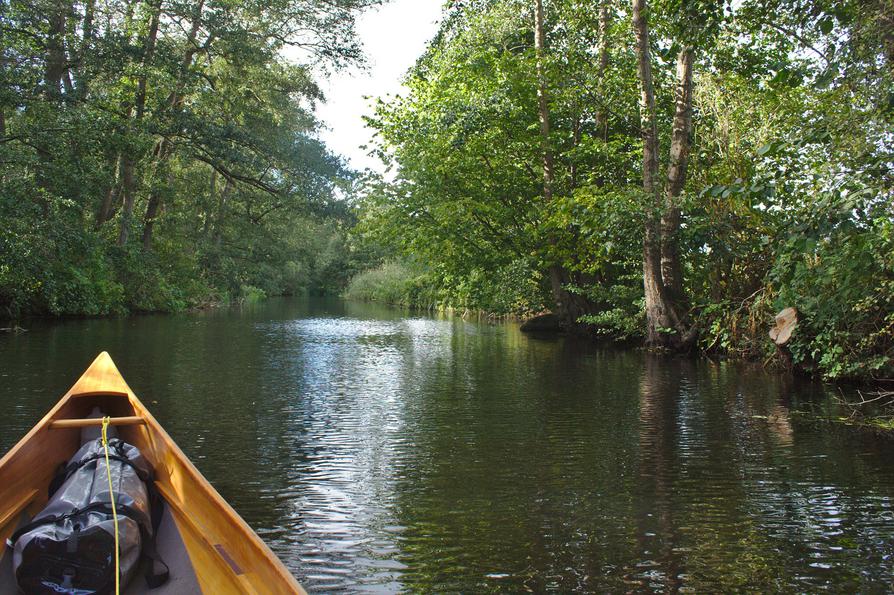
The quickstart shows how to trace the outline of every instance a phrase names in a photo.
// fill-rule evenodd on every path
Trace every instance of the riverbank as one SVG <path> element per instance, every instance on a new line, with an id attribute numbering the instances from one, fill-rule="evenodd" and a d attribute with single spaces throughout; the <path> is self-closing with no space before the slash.
<path id="1" fill-rule="evenodd" d="M 883 292 L 875 298 L 875 308 L 859 310 L 839 315 L 842 297 L 830 295 L 822 311 L 813 305 L 823 300 L 787 298 L 805 306 L 784 345 L 777 345 L 769 336 L 781 297 L 781 292 L 766 285 L 740 302 L 721 301 L 705 303 L 692 309 L 693 322 L 701 331 L 693 349 L 704 355 L 762 362 L 766 366 L 789 370 L 827 381 L 872 383 L 894 378 L 894 313 L 885 316 L 880 309 L 887 298 Z M 444 285 L 435 271 L 416 264 L 388 262 L 379 267 L 362 272 L 353 278 L 344 294 L 349 299 L 414 308 L 423 311 L 442 311 L 481 318 L 527 321 L 550 310 L 547 292 L 523 281 L 521 290 L 513 286 L 520 277 L 479 276 L 476 283 L 461 282 L 459 286 Z M 571 332 L 628 346 L 643 344 L 645 322 L 641 292 L 632 286 L 627 292 L 616 291 L 617 300 L 602 310 L 582 317 Z M 557 330 L 553 323 L 548 330 Z"/>

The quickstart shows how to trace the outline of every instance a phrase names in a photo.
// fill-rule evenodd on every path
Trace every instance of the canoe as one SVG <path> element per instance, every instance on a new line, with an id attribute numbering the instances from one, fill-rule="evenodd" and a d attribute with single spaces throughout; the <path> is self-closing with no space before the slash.
<path id="1" fill-rule="evenodd" d="M 80 429 L 87 425 L 97 425 L 100 421 L 86 418 L 96 406 L 111 417 L 121 439 L 137 447 L 154 467 L 158 491 L 167 503 L 157 535 L 157 550 L 170 568 L 170 579 L 162 586 L 149 591 L 139 575 L 122 592 L 151 594 L 304 593 L 303 589 L 278 558 L 200 473 L 127 385 L 108 353 L 102 352 L 75 384 L 36 426 L 27 433 L 0 461 L 0 544 L 46 505 L 48 486 L 60 463 L 67 461 L 80 445 Z M 16 593 L 9 547 L 4 547 L 0 563 L 0 593 Z"/>

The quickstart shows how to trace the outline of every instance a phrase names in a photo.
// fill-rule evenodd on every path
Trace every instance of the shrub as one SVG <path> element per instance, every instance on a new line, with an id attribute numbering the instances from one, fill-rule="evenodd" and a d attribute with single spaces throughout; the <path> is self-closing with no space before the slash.
<path id="1" fill-rule="evenodd" d="M 266 299 L 267 295 L 263 289 L 250 285 L 242 285 L 240 288 L 240 302 L 243 304 L 256 304 Z"/>

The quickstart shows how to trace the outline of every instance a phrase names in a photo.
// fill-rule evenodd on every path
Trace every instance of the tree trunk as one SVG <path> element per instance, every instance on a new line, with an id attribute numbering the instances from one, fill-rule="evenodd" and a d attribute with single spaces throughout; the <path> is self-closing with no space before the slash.
<path id="1" fill-rule="evenodd" d="M 676 309 L 672 296 L 663 283 L 661 264 L 661 217 L 663 204 L 659 196 L 658 178 L 658 143 L 654 89 L 652 77 L 648 25 L 645 18 L 646 0 L 632 0 L 632 20 L 636 40 L 635 49 L 637 60 L 637 69 L 641 92 L 640 103 L 641 135 L 643 143 L 643 188 L 647 199 L 644 230 L 643 251 L 643 271 L 647 330 L 646 341 L 648 345 L 678 348 L 688 347 L 694 339 L 694 333 L 685 327 Z"/>
<path id="2" fill-rule="evenodd" d="M 144 218 L 144 222 L 142 240 L 144 250 L 148 251 L 151 250 L 152 238 L 154 223 L 159 213 L 162 201 L 162 194 L 157 182 L 153 181 L 146 212 Z M 157 166 L 155 170 L 155 176 L 164 175 L 168 186 L 172 181 L 170 172 L 166 170 L 166 165 L 172 149 L 172 145 L 167 138 L 162 138 L 157 149 Z"/>
<path id="3" fill-rule="evenodd" d="M 218 201 L 217 216 L 215 222 L 213 236 L 213 242 L 216 248 L 220 248 L 222 237 L 222 230 L 226 215 L 226 211 L 228 199 L 233 187 L 232 179 L 226 175 L 224 188 L 218 196 Z"/>
<path id="4" fill-rule="evenodd" d="M 138 124 L 144 116 L 147 90 L 146 66 L 152 62 L 156 45 L 161 9 L 161 0 L 154 4 L 149 4 L 150 10 L 149 25 L 144 44 L 141 68 L 134 105 L 135 112 L 134 119 Z M 122 186 L 124 199 L 121 214 L 118 243 L 119 247 L 125 245 L 128 240 L 133 213 L 136 190 L 136 181 L 134 173 L 137 157 L 131 153 L 124 155 L 124 161 L 122 169 Z"/>
<path id="5" fill-rule="evenodd" d="M 62 96 L 61 86 L 66 67 L 65 52 L 65 36 L 66 16 L 68 9 L 63 0 L 53 0 L 47 8 L 47 17 L 48 30 L 44 68 L 43 94 L 46 101 L 51 104 L 61 102 Z M 34 145 L 36 153 L 42 163 L 36 168 L 35 183 L 43 192 L 35 194 L 33 199 L 40 207 L 45 218 L 50 216 L 51 199 L 55 177 L 53 162 L 54 160 L 51 143 L 45 138 L 38 138 Z"/>
<path id="6" fill-rule="evenodd" d="M 537 85 L 538 113 L 540 133 L 543 174 L 542 184 L 544 201 L 548 203 L 552 201 L 554 177 L 553 163 L 553 155 L 550 140 L 550 115 L 545 76 L 544 60 L 545 46 L 544 16 L 542 0 L 535 0 L 534 15 L 535 54 Z M 553 297 L 560 317 L 564 323 L 570 322 L 563 284 L 564 278 L 564 271 L 560 265 L 551 265 L 548 270 Z M 550 238 L 550 243 L 555 243 L 554 238 Z"/>
<path id="7" fill-rule="evenodd" d="M 547 204 L 553 200 L 555 179 L 554 156 L 550 135 L 551 126 L 550 119 L 549 99 L 544 61 L 545 51 L 545 40 L 544 17 L 542 0 L 535 0 L 534 13 L 535 52 L 537 84 L 538 112 L 542 153 L 543 175 L 543 192 L 544 200 Z M 564 328 L 568 330 L 579 328 L 578 319 L 592 310 L 586 297 L 569 292 L 566 288 L 571 279 L 567 271 L 559 264 L 551 264 L 548 269 L 551 291 L 556 306 L 556 310 Z M 557 242 L 553 236 L 547 239 L 553 246 Z"/>
<path id="8" fill-rule="evenodd" d="M 640 85 L 640 110 L 641 136 L 643 143 L 643 163 L 642 170 L 644 191 L 650 195 L 651 206 L 657 206 L 658 143 L 654 89 L 652 77 L 648 26 L 642 13 L 646 9 L 644 0 L 633 0 L 633 10 L 632 14 L 636 43 L 637 69 Z"/>
<path id="9" fill-rule="evenodd" d="M 608 30 L 610 22 L 610 14 L 608 2 L 604 0 L 600 3 L 599 14 L 599 38 L 598 55 L 597 78 L 600 90 L 604 89 L 603 79 L 609 64 L 608 35 Z M 600 132 L 606 140 L 608 135 L 607 130 L 607 113 L 601 108 L 595 112 L 595 122 L 596 130 Z"/>
<path id="10" fill-rule="evenodd" d="M 107 221 L 111 218 L 114 206 L 118 199 L 121 186 L 121 181 L 123 165 L 123 157 L 119 154 L 115 161 L 115 169 L 112 183 L 105 195 L 99 209 L 96 219 L 95 228 L 98 229 Z"/>
<path id="11" fill-rule="evenodd" d="M 661 222 L 661 263 L 663 283 L 677 304 L 683 304 L 685 299 L 683 287 L 682 269 L 679 257 L 678 237 L 681 220 L 681 213 L 678 199 L 685 184 L 688 161 L 692 120 L 692 82 L 694 53 L 691 47 L 686 47 L 678 54 L 677 67 L 678 87 L 676 92 L 675 111 L 673 122 L 666 190 L 665 207 Z"/>
<path id="12" fill-rule="evenodd" d="M 48 101 L 55 101 L 61 98 L 61 86 L 66 64 L 64 44 L 66 7 L 62 0 L 55 0 L 51 5 L 48 17 L 48 25 L 49 33 L 47 39 L 44 78 L 44 95 Z"/>
<path id="13" fill-rule="evenodd" d="M 581 120 L 579 106 L 575 106 L 575 113 L 572 124 L 572 147 L 576 149 L 580 145 L 581 137 Z M 573 193 L 578 184 L 578 170 L 576 158 L 570 159 L 569 174 L 570 179 L 569 186 L 570 191 Z"/>
<path id="14" fill-rule="evenodd" d="M 566 285 L 569 281 L 567 273 L 563 267 L 557 264 L 549 266 L 548 271 L 551 289 L 556 308 L 556 313 L 559 317 L 561 326 L 566 330 L 572 330 L 577 326 L 577 322 L 580 316 L 586 313 L 586 309 L 582 309 L 574 298 L 578 297 L 566 290 Z"/>
<path id="15" fill-rule="evenodd" d="M 871 6 L 869 10 L 875 13 L 873 32 L 878 37 L 889 71 L 894 75 L 894 1 L 890 0 L 877 0 Z"/>
<path id="16" fill-rule="evenodd" d="M 190 31 L 187 36 L 186 51 L 180 65 L 177 81 L 166 102 L 168 114 L 173 114 L 178 111 L 183 101 L 183 93 L 186 83 L 187 74 L 192 64 L 194 56 L 197 50 L 195 42 L 201 23 L 201 18 L 204 0 L 200 0 L 194 8 L 193 17 Z M 148 252 L 151 248 L 154 223 L 161 209 L 162 203 L 162 196 L 157 184 L 153 183 L 144 219 L 144 224 L 142 240 L 144 249 Z M 167 162 L 173 151 L 173 145 L 168 138 L 162 138 L 157 145 L 155 153 L 157 159 L 155 172 L 166 170 Z M 172 181 L 170 172 L 166 172 L 167 185 L 170 186 Z"/>
<path id="17" fill-rule="evenodd" d="M 157 37 L 161 11 L 161 0 L 159 0 L 154 4 L 149 4 L 150 10 L 150 17 L 149 26 L 144 45 L 143 55 L 141 61 L 141 71 L 138 81 L 138 86 L 135 101 L 135 117 L 137 121 L 141 120 L 144 114 L 147 89 L 148 78 L 146 74 L 146 68 L 153 60 L 157 41 Z"/>
<path id="18" fill-rule="evenodd" d="M 87 68 L 87 60 L 91 50 L 93 40 L 94 28 L 95 0 L 86 0 L 84 7 L 84 17 L 82 23 L 82 38 L 76 61 L 77 65 L 75 69 L 77 92 L 78 97 L 82 102 L 86 99 L 89 93 L 89 88 Z"/>
<path id="19" fill-rule="evenodd" d="M 5 105 L 0 104 L 0 138 L 6 137 Z M 6 51 L 5 47 L 0 47 L 0 71 L 5 71 L 7 62 Z"/>
<path id="20" fill-rule="evenodd" d="M 557 304 L 557 313 L 564 330 L 581 333 L 586 332 L 586 326 L 578 322 L 582 316 L 598 311 L 586 296 L 567 290 L 569 283 L 581 288 L 587 281 L 582 274 L 568 272 L 563 266 L 553 265 L 549 270 L 551 287 L 553 291 L 554 299 Z"/>
<path id="21" fill-rule="evenodd" d="M 209 182 L 209 198 L 207 202 L 205 202 L 203 210 L 204 214 L 204 219 L 201 233 L 204 240 L 207 240 L 211 231 L 213 214 L 212 211 L 212 207 L 217 191 L 217 179 L 218 175 L 217 170 L 212 168 L 211 170 Z"/>
<path id="22" fill-rule="evenodd" d="M 119 234 L 117 242 L 118 246 L 124 246 L 127 242 L 129 234 L 135 197 L 135 189 L 134 160 L 131 156 L 123 159 L 121 175 L 121 189 L 123 196 L 123 201 L 121 213 L 121 218 L 119 222 Z"/>
<path id="23" fill-rule="evenodd" d="M 188 72 L 192 65 L 194 57 L 199 49 L 195 43 L 201 26 L 203 9 L 205 0 L 201 0 L 194 6 L 190 30 L 186 39 L 186 50 L 181 62 L 177 77 L 177 81 L 174 89 L 169 96 L 166 103 L 169 111 L 173 111 L 182 105 L 183 97 L 183 93 L 185 86 Z M 205 46 L 205 50 L 210 44 L 210 37 Z"/>
<path id="24" fill-rule="evenodd" d="M 543 11 L 542 0 L 535 0 L 535 45 L 537 85 L 538 110 L 542 151 L 544 200 L 548 202 L 552 200 L 554 176 L 553 154 L 550 141 L 550 115 L 543 60 L 545 51 L 544 15 Z"/>

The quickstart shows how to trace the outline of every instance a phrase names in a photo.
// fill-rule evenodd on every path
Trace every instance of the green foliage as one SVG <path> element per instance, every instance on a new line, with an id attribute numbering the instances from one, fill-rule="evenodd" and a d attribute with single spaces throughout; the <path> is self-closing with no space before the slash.
<path id="1" fill-rule="evenodd" d="M 685 303 L 701 331 L 700 348 L 719 353 L 765 358 L 775 352 L 766 332 L 781 307 L 797 306 L 803 317 L 791 346 L 796 363 L 826 378 L 892 376 L 892 213 L 891 172 L 894 156 L 891 133 L 894 61 L 890 8 L 884 3 L 766 0 L 724 3 L 655 0 L 648 5 L 659 138 L 669 139 L 676 85 L 672 63 L 683 44 L 695 48 L 693 123 L 686 184 L 678 201 L 683 220 L 676 241 L 683 265 Z M 359 241 L 427 263 L 426 278 L 441 305 L 517 312 L 549 304 L 544 281 L 558 267 L 568 273 L 564 289 L 585 298 L 591 309 L 580 318 L 594 333 L 627 340 L 643 333 L 643 222 L 657 215 L 654 198 L 642 196 L 639 92 L 628 9 L 613 2 L 583 8 L 574 0 L 545 0 L 547 46 L 541 63 L 552 127 L 548 141 L 555 159 L 552 201 L 545 202 L 531 3 L 515 0 L 450 3 L 440 33 L 407 76 L 407 96 L 381 100 L 370 123 L 379 133 L 377 150 L 393 169 L 393 180 L 371 179 L 363 186 L 356 233 Z"/>
<path id="2" fill-rule="evenodd" d="M 894 373 L 894 209 L 890 203 L 873 205 L 847 195 L 834 200 L 818 201 L 817 208 L 784 244 L 771 274 L 771 279 L 779 288 L 776 306 L 795 304 L 803 321 L 792 341 L 791 350 L 795 361 L 829 378 L 856 377 L 892 377 Z"/>
<path id="3" fill-rule="evenodd" d="M 314 67 L 335 68 L 361 59 L 354 31 L 356 13 L 379 0 L 302 0 L 264 4 L 210 0 L 199 2 L 98 0 L 72 1 L 15 0 L 0 5 L 0 314 L 11 317 L 32 314 L 104 315 L 135 311 L 172 311 L 244 294 L 242 286 L 252 286 L 267 294 L 340 291 L 352 270 L 343 228 L 351 222 L 347 211 L 334 195 L 351 175 L 315 136 L 319 127 L 311 109 L 323 97 L 312 76 Z M 302 63 L 285 61 L 282 50 L 299 46 L 306 52 Z"/>
<path id="4" fill-rule="evenodd" d="M 347 299 L 379 302 L 425 309 L 452 309 L 462 311 L 484 311 L 500 315 L 532 313 L 542 310 L 542 289 L 537 278 L 522 260 L 496 271 L 477 270 L 467 275 L 456 277 L 443 270 L 432 269 L 415 263 L 403 263 L 390 261 L 360 273 L 353 278 L 344 294 Z"/>
<path id="5" fill-rule="evenodd" d="M 443 273 L 437 277 L 437 286 L 442 289 L 442 305 L 459 310 L 480 310 L 500 315 L 513 314 L 527 315 L 543 310 L 543 279 L 525 260 L 519 259 L 499 268 L 490 270 L 475 269 L 461 276 L 455 276 L 449 273 Z"/>
<path id="6" fill-rule="evenodd" d="M 581 322 L 587 323 L 597 335 L 609 337 L 621 341 L 642 338 L 645 321 L 643 290 L 640 274 L 623 275 L 612 284 L 596 284 L 578 289 L 593 302 L 600 305 L 599 313 L 581 316 Z"/>
<path id="7" fill-rule="evenodd" d="M 249 304 L 247 305 L 255 304 L 264 300 L 267 296 L 265 290 L 249 285 L 242 285 L 240 288 L 240 295 L 239 302 L 242 304 Z"/>
<path id="8" fill-rule="evenodd" d="M 344 294 L 347 299 L 363 301 L 373 301 L 395 305 L 425 308 L 433 308 L 436 304 L 435 287 L 427 273 L 419 267 L 395 262 L 385 262 L 377 267 L 358 274 L 350 282 Z"/>
<path id="9" fill-rule="evenodd" d="M 160 249 L 154 253 L 146 253 L 133 245 L 121 248 L 117 247 L 112 248 L 110 256 L 116 267 L 116 278 L 120 279 L 124 289 L 124 303 L 128 310 L 143 312 L 168 311 L 179 311 L 199 302 L 211 293 L 211 289 L 201 282 L 198 268 L 193 261 L 181 253 L 174 251 L 169 254 Z"/>
<path id="10" fill-rule="evenodd" d="M 9 317 L 13 317 L 24 311 L 57 315 L 67 313 L 86 315 L 97 315 L 117 313 L 123 310 L 125 301 L 124 288 L 117 282 L 110 262 L 106 257 L 103 244 L 87 233 L 68 233 L 64 227 L 55 224 L 56 219 L 66 221 L 70 216 L 69 209 L 64 205 L 51 211 L 51 217 L 37 221 L 28 217 L 35 211 L 33 203 L 17 201 L 0 201 L 0 219 L 8 223 L 0 227 L 0 303 Z"/>

